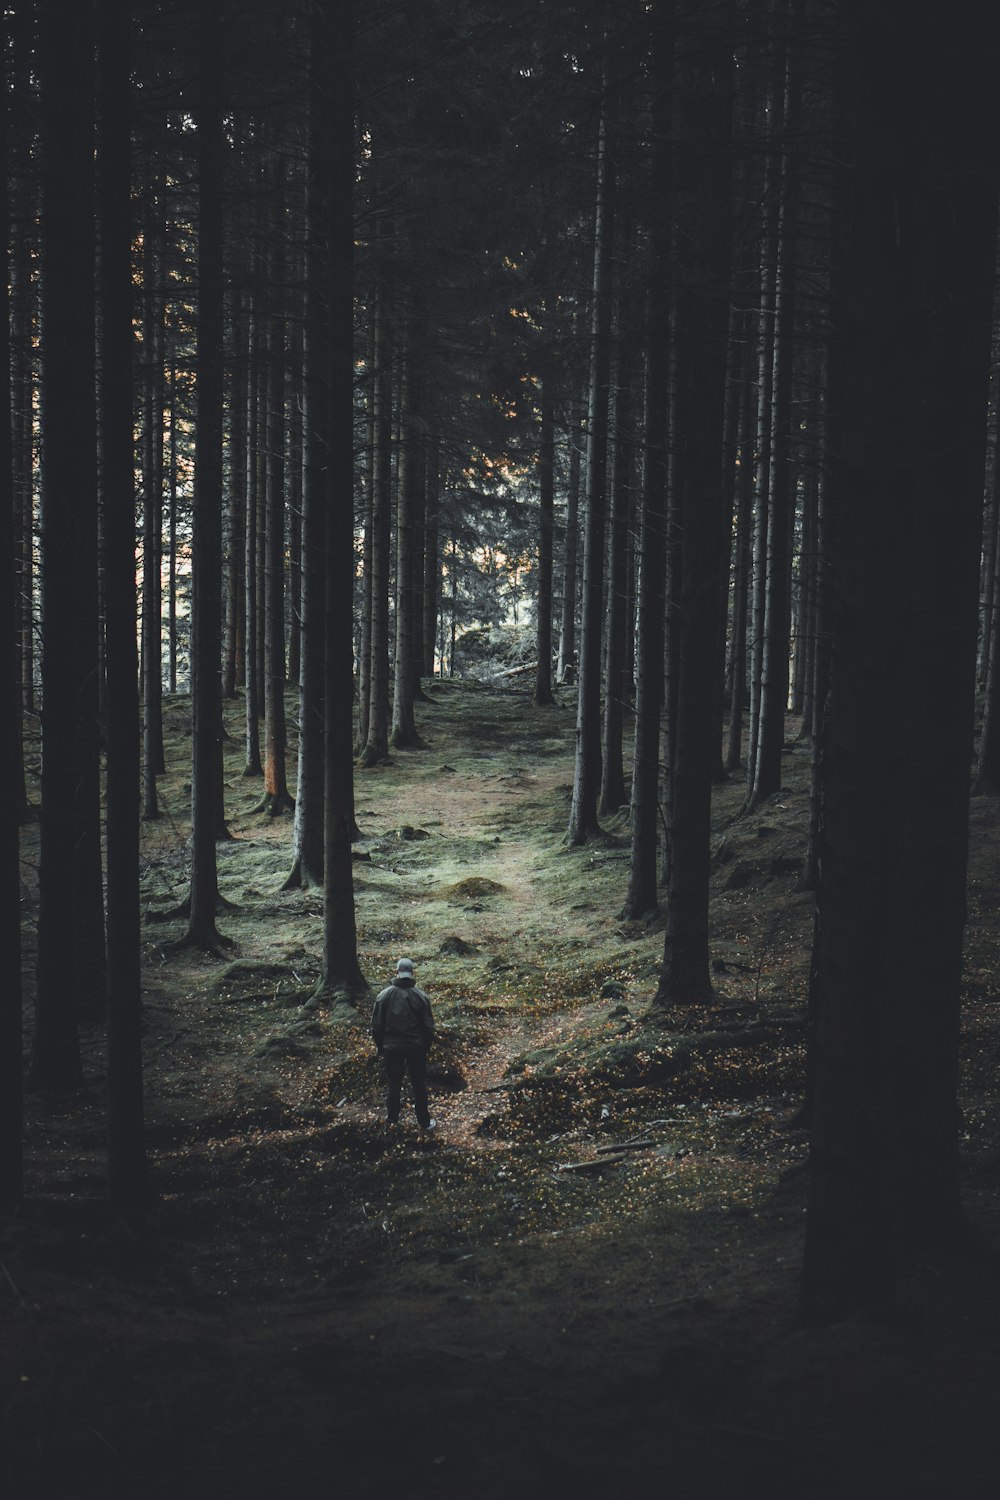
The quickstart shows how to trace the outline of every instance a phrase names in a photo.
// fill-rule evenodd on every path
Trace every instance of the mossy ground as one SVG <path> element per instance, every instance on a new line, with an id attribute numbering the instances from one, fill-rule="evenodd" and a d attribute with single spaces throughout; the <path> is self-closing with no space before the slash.
<path id="1" fill-rule="evenodd" d="M 808 748 L 789 741 L 784 791 L 753 817 L 738 817 L 743 787 L 731 782 L 716 791 L 712 907 L 714 1003 L 653 1009 L 663 938 L 658 923 L 623 923 L 628 830 L 609 819 L 604 840 L 577 850 L 564 844 L 573 739 L 572 704 L 535 710 L 524 692 L 439 682 L 418 714 L 425 746 L 357 776 L 356 900 L 361 964 L 375 991 L 405 952 L 433 998 L 441 1037 L 430 1068 L 438 1133 L 427 1139 L 409 1122 L 391 1136 L 381 1122 L 381 1085 L 368 1036 L 368 1010 L 315 1004 L 323 936 L 321 893 L 281 890 L 290 866 L 291 821 L 254 814 L 260 785 L 242 776 L 240 704 L 227 706 L 226 791 L 231 840 L 219 845 L 221 929 L 236 945 L 226 960 L 174 947 L 186 879 L 189 722 L 184 699 L 169 702 L 161 819 L 143 829 L 147 1130 L 157 1199 L 149 1243 L 110 1225 L 103 1207 L 103 1035 L 84 1032 L 87 1088 L 71 1100 L 28 1099 L 29 1199 L 19 1217 L 0 1225 L 0 1361 L 5 1389 L 0 1474 L 17 1500 L 101 1497 L 413 1496 L 420 1500 L 487 1500 L 510 1495 L 724 1497 L 734 1492 L 794 1498 L 987 1495 L 998 1472 L 993 1406 L 1000 1391 L 1000 1294 L 995 1273 L 918 1255 L 907 1268 L 908 1316 L 892 1327 L 859 1322 L 821 1332 L 796 1321 L 807 1140 L 799 1128 L 812 898 L 797 887 L 808 827 Z M 979 1226 L 1000 1244 L 997 1087 L 1000 830 L 995 803 L 975 801 L 962 1116 L 967 1205 Z M 26 945 L 31 960 L 35 829 L 25 829 Z M 623 1156 L 608 1148 L 648 1140 Z"/>

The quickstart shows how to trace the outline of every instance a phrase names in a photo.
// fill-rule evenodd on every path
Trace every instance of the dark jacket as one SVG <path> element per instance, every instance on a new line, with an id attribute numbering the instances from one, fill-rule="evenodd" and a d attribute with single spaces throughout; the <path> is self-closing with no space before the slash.
<path id="1" fill-rule="evenodd" d="M 377 996 L 372 1013 L 371 1032 L 378 1050 L 394 1051 L 414 1047 L 429 1048 L 434 1036 L 435 1026 L 428 996 L 416 986 L 413 979 L 404 977 L 385 988 Z"/>

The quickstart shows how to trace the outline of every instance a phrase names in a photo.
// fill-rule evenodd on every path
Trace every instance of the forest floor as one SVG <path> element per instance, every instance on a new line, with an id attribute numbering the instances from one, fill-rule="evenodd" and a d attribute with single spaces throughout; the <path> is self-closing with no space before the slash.
<path id="1" fill-rule="evenodd" d="M 524 691 L 442 681 L 418 711 L 425 747 L 357 776 L 359 952 L 374 992 L 407 954 L 433 1001 L 441 1037 L 430 1062 L 436 1134 L 382 1124 L 382 1088 L 368 1033 L 370 1006 L 325 1008 L 312 1001 L 322 946 L 321 893 L 281 890 L 290 865 L 291 822 L 255 812 L 261 783 L 244 780 L 240 705 L 227 705 L 226 790 L 231 840 L 219 846 L 220 883 L 229 904 L 219 926 L 235 947 L 222 959 L 175 947 L 185 886 L 190 723 L 185 699 L 169 700 L 161 820 L 143 827 L 145 1056 L 148 1136 L 157 1205 L 148 1242 L 109 1223 L 104 1198 L 104 1061 L 101 1029 L 83 1031 L 87 1087 L 73 1099 L 28 1098 L 28 1202 L 0 1227 L 0 1490 L 12 1500 L 252 1500 L 265 1496 L 478 1500 L 546 1495 L 719 1498 L 734 1492 L 792 1500 L 967 1500 L 995 1495 L 1000 1472 L 1000 1279 L 995 1270 L 914 1254 L 898 1319 L 808 1330 L 796 1321 L 806 1184 L 806 1137 L 795 1121 L 801 1103 L 812 896 L 797 889 L 809 823 L 809 748 L 789 740 L 785 790 L 756 814 L 741 817 L 742 784 L 716 790 L 711 941 L 716 1001 L 663 1013 L 650 1010 L 662 953 L 662 927 L 620 920 L 628 872 L 626 829 L 610 818 L 603 841 L 577 849 L 564 844 L 574 739 L 573 704 L 535 710 Z M 972 1220 L 1000 1247 L 997 1063 L 1000 1034 L 1000 807 L 977 798 L 973 812 L 962 1095 L 964 1196 Z M 24 835 L 27 967 L 32 969 L 37 830 Z"/>

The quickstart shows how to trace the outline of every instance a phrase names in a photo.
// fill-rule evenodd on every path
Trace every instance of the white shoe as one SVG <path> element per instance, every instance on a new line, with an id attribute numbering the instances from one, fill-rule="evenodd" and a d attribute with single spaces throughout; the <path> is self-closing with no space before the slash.
<path id="1" fill-rule="evenodd" d="M 436 1119 L 431 1118 L 428 1123 L 424 1128 L 427 1132 L 434 1132 L 437 1128 L 437 1124 Z"/>

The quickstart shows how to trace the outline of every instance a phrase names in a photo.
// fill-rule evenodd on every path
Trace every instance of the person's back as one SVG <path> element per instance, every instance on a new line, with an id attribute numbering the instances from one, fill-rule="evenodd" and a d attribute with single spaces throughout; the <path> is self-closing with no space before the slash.
<path id="1" fill-rule="evenodd" d="M 376 1024 L 380 1024 L 383 1049 L 394 1050 L 406 1046 L 427 1046 L 435 1031 L 428 995 L 417 987 L 413 978 L 403 974 L 389 986 L 382 990 L 376 1000 L 376 1013 L 381 1005 L 379 1023 L 373 1017 L 373 1035 Z"/>
<path id="2" fill-rule="evenodd" d="M 371 1031 L 378 1052 L 385 1064 L 387 1083 L 386 1107 L 388 1124 L 395 1125 L 399 1117 L 401 1088 L 404 1074 L 409 1073 L 414 1099 L 414 1110 L 423 1129 L 435 1129 L 436 1122 L 430 1118 L 426 1078 L 426 1058 L 434 1037 L 435 1026 L 429 998 L 415 983 L 413 963 L 408 959 L 399 959 L 392 983 L 381 991 L 376 999 L 372 1014 Z"/>

